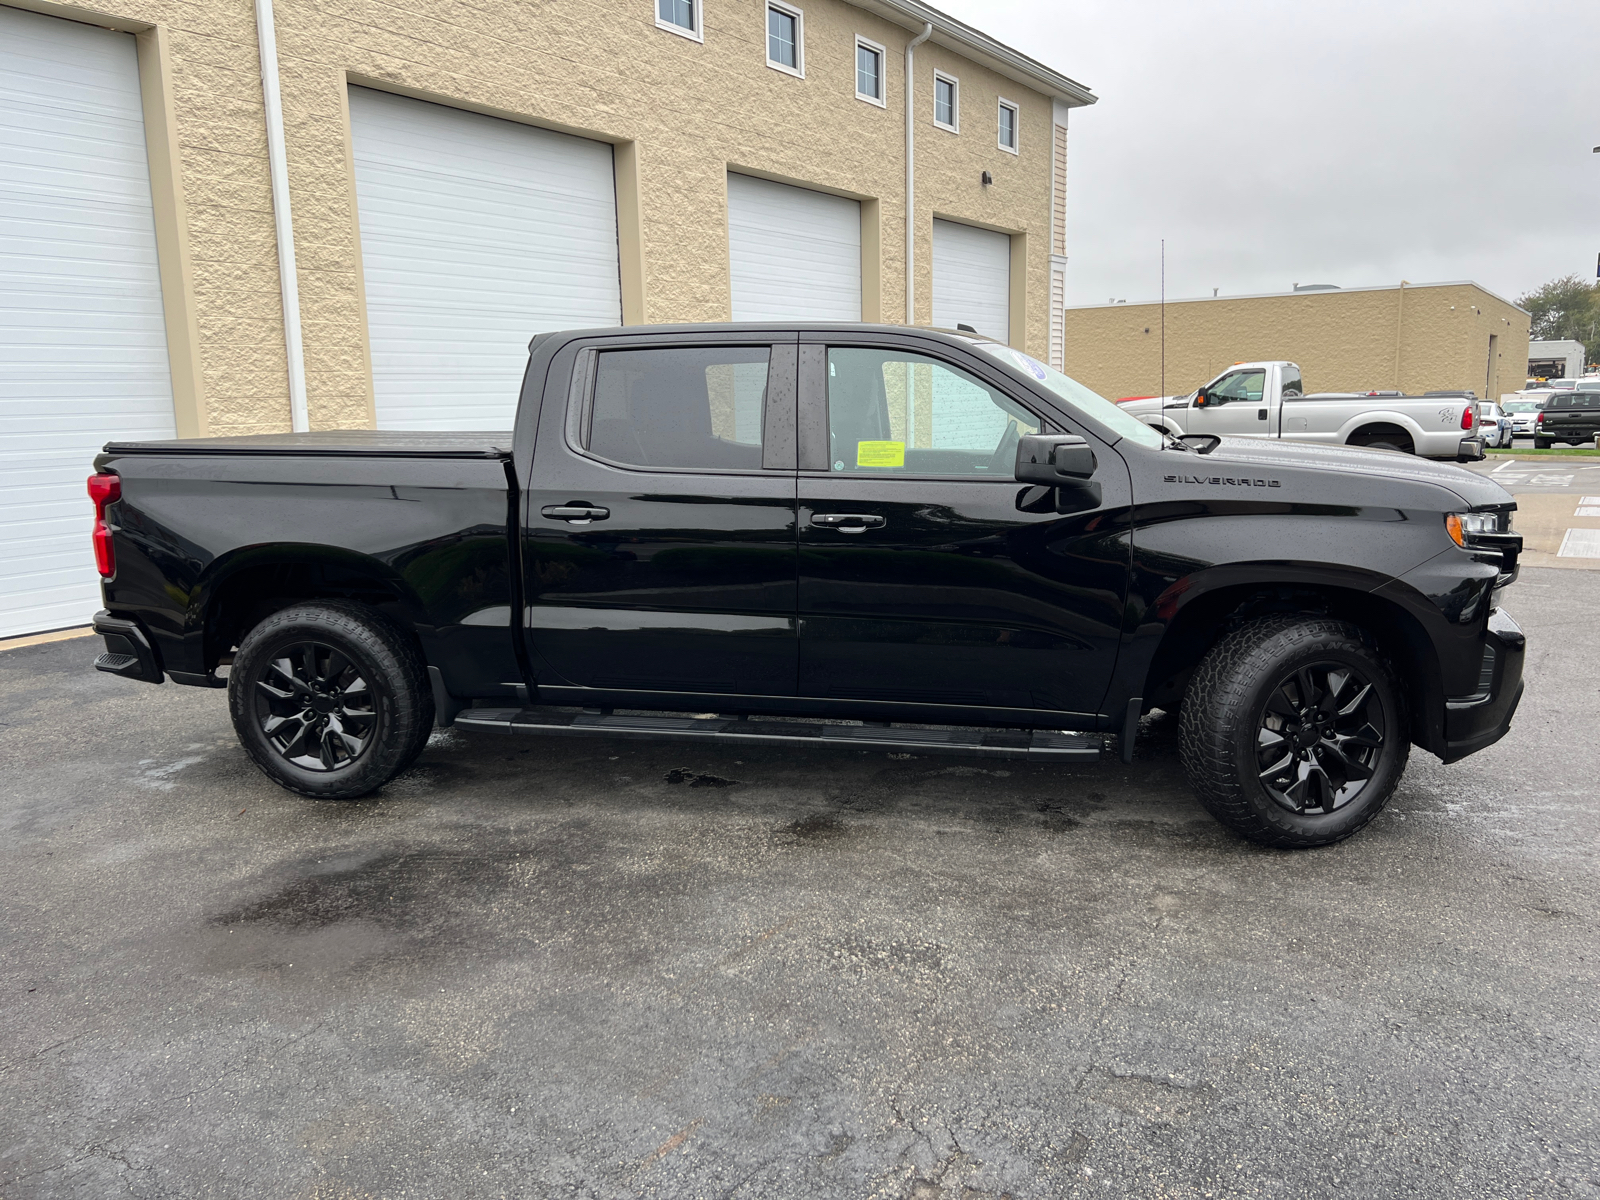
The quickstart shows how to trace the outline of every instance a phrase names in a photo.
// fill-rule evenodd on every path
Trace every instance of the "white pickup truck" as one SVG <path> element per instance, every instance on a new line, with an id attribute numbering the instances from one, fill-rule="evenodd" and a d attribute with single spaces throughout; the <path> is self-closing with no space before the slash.
<path id="1" fill-rule="evenodd" d="M 1271 438 L 1397 450 L 1432 459 L 1466 462 L 1484 459 L 1484 441 L 1477 427 L 1477 400 L 1468 392 L 1443 392 L 1411 397 L 1395 392 L 1305 394 L 1298 365 L 1285 360 L 1238 363 L 1189 395 L 1129 400 L 1120 405 L 1128 413 L 1175 436 L 1209 434 L 1227 437 Z"/>

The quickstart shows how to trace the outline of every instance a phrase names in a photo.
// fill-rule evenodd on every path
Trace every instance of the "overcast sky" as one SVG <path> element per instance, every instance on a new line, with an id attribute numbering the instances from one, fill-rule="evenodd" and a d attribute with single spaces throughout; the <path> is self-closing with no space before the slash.
<path id="1" fill-rule="evenodd" d="M 1067 291 L 1070 305 L 1158 297 L 1160 238 L 1166 238 L 1168 298 L 1288 290 L 1295 282 L 1355 286 L 1471 279 L 1509 299 L 1563 273 L 1594 277 L 1600 242 L 1600 98 L 1600 1 L 1401 0 L 1298 3 L 1282 0 L 934 0 L 939 7 L 1091 87 L 1100 102 L 1070 115 Z"/>

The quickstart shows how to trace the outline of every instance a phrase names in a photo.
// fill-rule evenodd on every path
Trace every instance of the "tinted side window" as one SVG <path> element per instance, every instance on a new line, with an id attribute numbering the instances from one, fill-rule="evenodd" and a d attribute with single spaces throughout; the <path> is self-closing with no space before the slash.
<path id="1" fill-rule="evenodd" d="M 600 352 L 585 446 L 596 455 L 621 463 L 646 467 L 713 470 L 761 470 L 762 460 L 762 428 L 769 357 L 767 347 L 673 347 Z"/>
<path id="2" fill-rule="evenodd" d="M 1012 479 L 1016 444 L 1022 434 L 1039 432 L 1039 419 L 1008 397 L 957 368 L 914 353 L 863 348 L 830 348 L 828 352 L 828 400 L 832 471 L 924 475 L 958 475 Z"/>
<path id="3" fill-rule="evenodd" d="M 1282 396 L 1286 397 L 1303 395 L 1302 377 L 1299 371 L 1293 368 L 1283 368 Z"/>

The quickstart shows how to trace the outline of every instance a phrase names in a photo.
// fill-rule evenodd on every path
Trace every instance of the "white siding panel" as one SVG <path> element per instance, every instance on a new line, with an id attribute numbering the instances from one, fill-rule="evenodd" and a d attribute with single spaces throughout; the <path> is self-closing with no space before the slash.
<path id="1" fill-rule="evenodd" d="M 350 104 L 367 311 L 378 425 L 390 429 L 511 429 L 531 338 L 536 333 L 575 327 L 611 326 L 622 322 L 612 147 L 606 144 L 369 89 L 351 87 Z"/>
<path id="2" fill-rule="evenodd" d="M 861 317 L 861 215 L 858 201 L 732 173 L 728 179 L 732 319 L 736 321 L 859 321 Z"/>
<path id="3" fill-rule="evenodd" d="M 90 541 L 93 509 L 84 489 L 95 455 L 108 440 L 171 438 L 175 430 L 134 37 L 53 17 L 0 7 L 0 637 L 88 623 L 101 601 Z"/>
<path id="4" fill-rule="evenodd" d="M 1009 316 L 1011 238 L 1007 235 L 949 221 L 934 220 L 932 243 L 932 293 L 933 325 L 954 330 L 958 324 L 967 324 L 980 333 L 1003 342 L 1010 341 Z"/>

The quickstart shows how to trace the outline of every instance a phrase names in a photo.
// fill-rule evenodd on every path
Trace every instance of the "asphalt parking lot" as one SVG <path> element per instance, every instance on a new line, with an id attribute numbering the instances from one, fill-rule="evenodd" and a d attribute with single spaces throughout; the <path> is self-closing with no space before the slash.
<path id="1" fill-rule="evenodd" d="M 124 683 L 89 671 L 96 642 L 86 638 L 0 652 L 0 989 L 0 1197 L 887 1197 L 1600 1196 L 1600 1042 L 1595 887 L 1600 871 L 1597 574 L 1532 568 L 1507 602 L 1530 634 L 1527 699 L 1507 740 L 1450 769 L 1417 752 L 1387 813 L 1357 839 L 1320 852 L 1272 853 L 1232 839 L 1189 799 L 1166 722 L 1153 719 L 1134 763 L 1065 768 L 841 751 L 775 752 L 439 733 L 417 767 L 369 801 L 319 804 L 277 790 L 235 746 L 222 693 Z"/>

